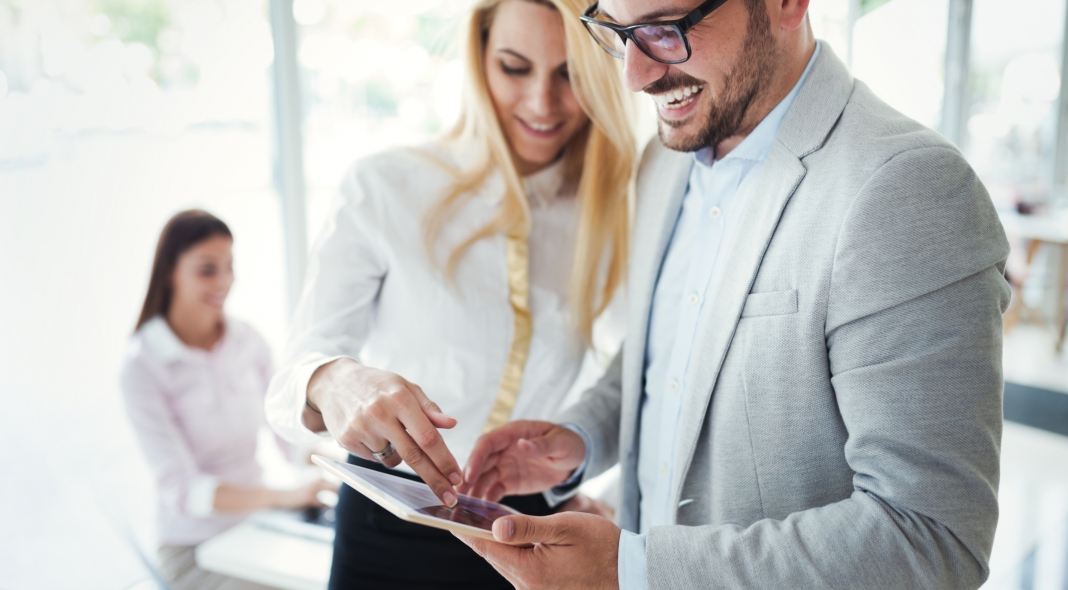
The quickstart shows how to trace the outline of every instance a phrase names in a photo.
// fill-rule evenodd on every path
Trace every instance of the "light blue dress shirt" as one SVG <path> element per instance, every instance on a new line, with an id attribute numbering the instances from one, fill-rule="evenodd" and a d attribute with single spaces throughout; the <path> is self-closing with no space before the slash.
<path id="1" fill-rule="evenodd" d="M 676 436 L 686 383 L 685 379 L 702 307 L 715 291 L 720 281 L 726 247 L 739 229 L 737 223 L 747 198 L 749 185 L 771 149 L 782 121 L 807 77 L 820 51 L 818 43 L 808 65 L 794 88 L 737 147 L 721 160 L 714 160 L 714 151 L 711 147 L 696 152 L 688 186 L 654 292 L 645 357 L 645 386 L 640 417 L 638 480 L 640 492 L 640 534 L 622 530 L 619 545 L 618 572 L 621 590 L 643 590 L 647 589 L 646 535 L 652 527 L 673 524 L 677 507 L 671 504 L 676 477 L 673 458 L 676 453 Z"/>

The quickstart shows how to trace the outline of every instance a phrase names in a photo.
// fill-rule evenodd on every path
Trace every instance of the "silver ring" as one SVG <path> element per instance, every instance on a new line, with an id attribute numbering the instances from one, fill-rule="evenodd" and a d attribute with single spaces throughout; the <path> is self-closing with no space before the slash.
<path id="1" fill-rule="evenodd" d="M 378 452 L 372 452 L 372 454 L 380 463 L 389 457 L 395 452 L 395 448 L 392 443 L 387 442 L 387 446 L 382 450 Z"/>

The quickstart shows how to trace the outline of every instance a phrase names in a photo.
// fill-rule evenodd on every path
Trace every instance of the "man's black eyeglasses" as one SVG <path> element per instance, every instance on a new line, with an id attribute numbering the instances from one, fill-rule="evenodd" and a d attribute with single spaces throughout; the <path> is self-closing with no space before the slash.
<path id="1" fill-rule="evenodd" d="M 684 17 L 678 20 L 639 24 L 624 26 L 596 19 L 599 2 L 595 2 L 585 13 L 581 19 L 589 32 L 603 49 L 616 58 L 624 58 L 626 41 L 632 41 L 645 55 L 658 62 L 668 64 L 676 64 L 686 62 L 691 57 L 691 49 L 686 32 L 724 4 L 728 0 L 707 0 Z"/>

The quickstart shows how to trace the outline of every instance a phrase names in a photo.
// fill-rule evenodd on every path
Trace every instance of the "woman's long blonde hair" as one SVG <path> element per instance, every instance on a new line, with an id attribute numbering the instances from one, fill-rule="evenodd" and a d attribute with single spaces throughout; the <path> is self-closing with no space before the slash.
<path id="1" fill-rule="evenodd" d="M 576 179 L 580 217 L 570 278 L 570 298 L 574 322 L 589 343 L 594 319 L 602 313 L 625 278 L 628 256 L 628 237 L 633 199 L 633 179 L 637 160 L 635 136 L 630 123 L 633 118 L 632 98 L 622 85 L 618 63 L 591 39 L 579 19 L 587 0 L 524 0 L 555 8 L 563 18 L 567 48 L 567 64 L 572 91 L 591 121 L 571 140 L 566 152 L 565 176 Z M 425 223 L 427 247 L 431 254 L 448 220 L 495 169 L 501 173 L 505 186 L 505 195 L 499 213 L 486 225 L 459 244 L 447 259 L 446 270 L 451 277 L 464 250 L 483 238 L 502 233 L 527 239 L 531 224 L 529 204 L 487 86 L 485 66 L 486 42 L 497 8 L 504 0 L 479 0 L 473 9 L 464 38 L 466 77 L 460 119 L 444 139 L 481 152 L 474 165 L 456 172 L 457 179 L 450 193 L 429 210 Z"/>

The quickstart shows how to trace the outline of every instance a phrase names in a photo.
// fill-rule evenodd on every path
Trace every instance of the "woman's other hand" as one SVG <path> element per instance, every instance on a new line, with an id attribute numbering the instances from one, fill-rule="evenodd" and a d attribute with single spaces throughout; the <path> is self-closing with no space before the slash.
<path id="1" fill-rule="evenodd" d="M 288 490 L 274 490 L 275 495 L 272 508 L 287 510 L 296 510 L 309 507 L 328 508 L 318 497 L 319 492 L 325 491 L 338 492 L 338 485 L 322 479 L 317 479 L 297 488 Z"/>
<path id="2" fill-rule="evenodd" d="M 380 460 L 385 466 L 393 468 L 404 462 L 421 477 L 445 505 L 452 506 L 457 502 L 455 487 L 463 482 L 460 468 L 437 429 L 451 429 L 457 424 L 455 419 L 443 413 L 439 407 L 427 397 L 420 387 L 395 374 L 363 366 L 351 359 L 343 358 L 319 367 L 308 383 L 307 398 L 312 410 L 320 412 L 323 425 L 343 448 L 366 460 L 379 461 L 372 453 L 382 451 L 392 445 L 396 451 Z"/>

